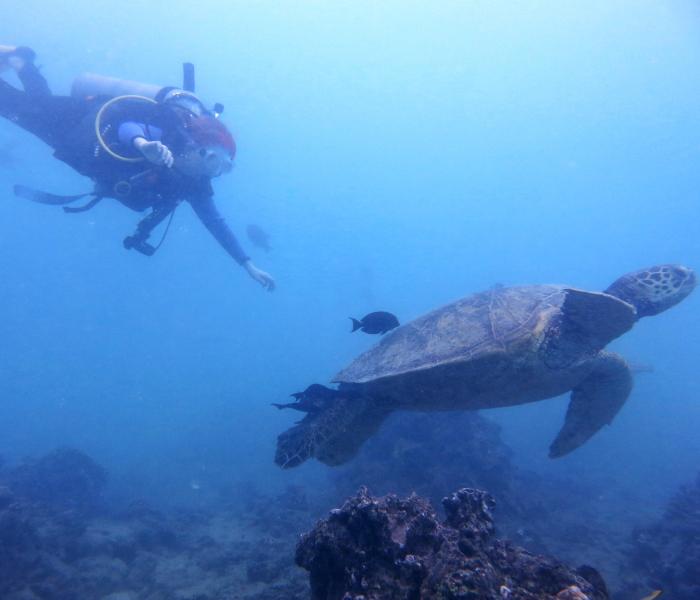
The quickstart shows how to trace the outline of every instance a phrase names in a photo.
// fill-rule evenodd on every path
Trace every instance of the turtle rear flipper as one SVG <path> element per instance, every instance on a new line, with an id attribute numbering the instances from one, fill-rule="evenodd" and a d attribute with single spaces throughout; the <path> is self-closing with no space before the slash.
<path id="1" fill-rule="evenodd" d="M 582 445 L 587 441 L 605 425 L 610 424 L 629 396 L 633 385 L 632 373 L 623 358 L 617 354 L 604 352 L 596 359 L 594 368 L 587 378 L 573 389 L 564 424 L 556 439 L 550 447 L 550 459 L 564 456 Z"/>
<path id="2" fill-rule="evenodd" d="M 278 436 L 275 463 L 282 468 L 290 468 L 298 466 L 312 457 L 330 466 L 335 466 L 345 463 L 353 457 L 365 441 L 375 433 L 389 412 L 377 406 L 374 401 L 366 397 L 339 397 L 318 412 L 310 413 L 300 422 Z"/>
<path id="3" fill-rule="evenodd" d="M 592 292 L 569 288 L 565 290 L 566 296 L 561 309 L 561 314 L 549 327 L 541 349 L 544 361 L 551 368 L 566 368 L 581 359 L 592 356 L 604 348 L 608 343 L 631 329 L 636 320 L 636 311 L 632 305 L 608 294 Z"/>

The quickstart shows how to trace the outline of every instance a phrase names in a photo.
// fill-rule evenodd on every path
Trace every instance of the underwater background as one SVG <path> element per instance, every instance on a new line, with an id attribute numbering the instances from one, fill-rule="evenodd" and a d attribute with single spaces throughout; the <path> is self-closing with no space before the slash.
<path id="1" fill-rule="evenodd" d="M 151 259 L 122 248 L 141 216 L 108 199 L 88 213 L 74 215 L 12 197 L 12 184 L 22 183 L 64 195 L 88 191 L 91 184 L 51 157 L 49 148 L 8 122 L 0 122 L 0 306 L 0 454 L 10 463 L 63 446 L 79 448 L 110 471 L 109 493 L 116 498 L 141 498 L 153 505 L 212 507 L 249 484 L 273 492 L 294 483 L 313 495 L 328 485 L 329 468 L 314 461 L 286 472 L 273 465 L 276 437 L 298 417 L 270 407 L 314 382 L 324 382 L 377 339 L 350 331 L 349 317 L 387 309 L 404 322 L 455 299 L 499 284 L 560 283 L 600 291 L 625 272 L 672 261 L 700 269 L 700 110 L 700 5 L 689 1 L 366 2 L 74 2 L 69 5 L 31 0 L 2 8 L 0 43 L 32 46 L 55 94 L 68 94 L 73 77 L 85 71 L 165 85 L 180 85 L 182 61 L 196 63 L 198 93 L 208 105 L 221 101 L 238 146 L 235 170 L 214 183 L 217 203 L 257 265 L 275 276 L 279 289 L 267 295 L 221 250 L 186 205 L 179 208 L 164 246 Z M 642 322 L 611 347 L 633 362 L 654 367 L 637 377 L 634 392 L 614 423 L 573 454 L 552 462 L 546 453 L 563 420 L 567 398 L 481 413 L 502 426 L 502 439 L 513 451 L 513 463 L 546 478 L 567 475 L 599 494 L 608 489 L 618 505 L 631 498 L 652 513 L 698 472 L 700 299 L 693 295 L 673 310 Z M 271 234 L 271 252 L 252 246 L 244 231 L 253 222 Z"/>

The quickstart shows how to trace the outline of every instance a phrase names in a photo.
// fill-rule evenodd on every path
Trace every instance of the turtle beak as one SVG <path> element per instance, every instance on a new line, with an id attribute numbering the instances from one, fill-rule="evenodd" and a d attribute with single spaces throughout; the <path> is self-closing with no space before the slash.
<path id="1" fill-rule="evenodd" d="M 675 276 L 682 281 L 681 287 L 688 289 L 689 287 L 689 291 L 688 293 L 694 289 L 698 286 L 698 279 L 694 271 L 690 268 L 686 267 L 682 265 L 677 265 L 672 268 Z"/>

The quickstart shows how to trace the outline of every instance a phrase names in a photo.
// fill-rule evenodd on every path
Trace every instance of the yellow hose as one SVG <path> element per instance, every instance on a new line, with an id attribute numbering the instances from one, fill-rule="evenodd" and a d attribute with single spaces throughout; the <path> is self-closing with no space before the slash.
<path id="1" fill-rule="evenodd" d="M 103 114 L 109 107 L 118 102 L 124 100 L 141 100 L 153 104 L 158 104 L 155 100 L 144 96 L 134 95 L 123 95 L 114 98 L 105 103 L 98 112 L 95 119 L 95 132 L 100 146 L 112 157 L 120 161 L 133 163 L 145 160 L 145 157 L 128 157 L 122 156 L 113 151 L 105 142 L 101 132 L 101 123 Z"/>

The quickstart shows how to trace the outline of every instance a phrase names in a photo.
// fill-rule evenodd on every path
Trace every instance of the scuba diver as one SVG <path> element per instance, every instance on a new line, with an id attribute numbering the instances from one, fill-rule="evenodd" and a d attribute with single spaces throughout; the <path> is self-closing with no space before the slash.
<path id="1" fill-rule="evenodd" d="M 0 114 L 47 143 L 54 151 L 54 156 L 96 183 L 92 193 L 69 196 L 60 196 L 16 185 L 16 195 L 44 204 L 65 205 L 89 196 L 91 200 L 82 206 L 63 206 L 68 213 L 87 211 L 104 198 L 113 198 L 134 211 L 150 211 L 139 223 L 134 234 L 123 239 L 124 247 L 151 257 L 161 245 L 170 225 L 168 220 L 162 239 L 154 246 L 147 241 L 154 229 L 166 219 L 171 219 L 178 204 L 187 201 L 206 228 L 235 261 L 243 267 L 251 277 L 270 292 L 276 287 L 273 278 L 253 264 L 214 205 L 211 179 L 231 171 L 236 148 L 233 137 L 218 118 L 224 107 L 218 103 L 213 110 L 207 110 L 194 93 L 194 68 L 186 62 L 183 88 L 163 87 L 86 74 L 76 79 L 70 96 L 54 96 L 34 63 L 36 54 L 30 48 L 0 46 L 0 72 L 9 68 L 15 71 L 23 87 L 23 92 L 0 78 Z"/>

